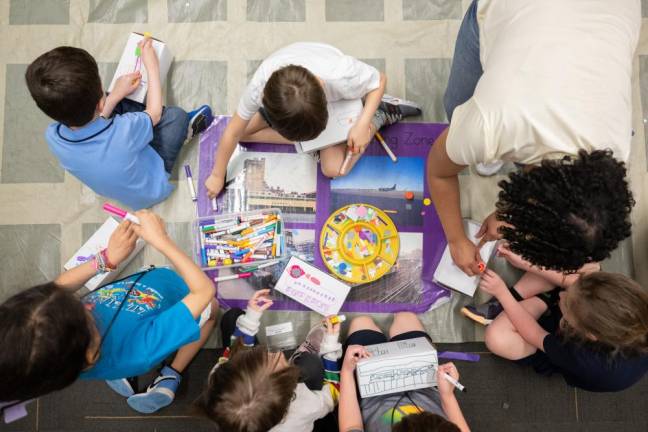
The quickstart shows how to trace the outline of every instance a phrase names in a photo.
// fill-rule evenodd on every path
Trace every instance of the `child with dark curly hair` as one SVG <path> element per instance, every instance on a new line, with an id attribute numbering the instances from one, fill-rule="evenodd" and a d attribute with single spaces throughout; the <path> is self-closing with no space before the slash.
<path id="1" fill-rule="evenodd" d="M 629 159 L 632 130 L 631 82 L 633 58 L 641 25 L 640 3 L 633 0 L 593 3 L 585 0 L 540 2 L 532 0 L 519 0 L 513 3 L 501 0 L 473 0 L 460 27 L 444 100 L 449 126 L 437 139 L 430 151 L 427 166 L 429 188 L 446 235 L 453 260 L 468 276 L 478 274 L 480 259 L 477 246 L 466 237 L 461 218 L 458 173 L 472 165 L 480 175 L 496 174 L 503 161 L 524 165 L 526 169 L 503 184 L 496 212 L 487 218 L 480 234 L 484 241 L 504 236 L 512 249 L 537 265 L 561 271 L 575 271 L 584 264 L 606 258 L 630 232 L 629 214 L 632 203 L 623 163 Z M 498 220 L 514 225 L 500 232 Z"/>
<path id="2" fill-rule="evenodd" d="M 493 353 L 521 364 L 531 366 L 540 374 L 560 373 L 568 384 L 588 391 L 603 392 L 621 391 L 631 386 L 641 379 L 648 370 L 648 291 L 624 275 L 598 271 L 598 265 L 586 265 L 580 274 L 565 275 L 558 272 L 540 270 L 506 248 L 500 247 L 499 252 L 513 265 L 527 271 L 514 287 L 509 289 L 501 278 L 492 270 L 487 270 L 481 278 L 480 289 L 494 296 L 491 306 L 500 308 L 491 324 L 486 328 L 485 343 Z"/>

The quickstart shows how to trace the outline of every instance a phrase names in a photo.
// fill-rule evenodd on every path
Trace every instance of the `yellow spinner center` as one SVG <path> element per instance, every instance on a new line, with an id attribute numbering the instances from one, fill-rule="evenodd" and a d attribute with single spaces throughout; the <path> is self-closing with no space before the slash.
<path id="1" fill-rule="evenodd" d="M 374 226 L 364 222 L 356 222 L 343 229 L 338 239 L 338 250 L 345 259 L 351 263 L 357 265 L 363 265 L 372 261 L 380 254 L 381 244 L 379 232 Z"/>

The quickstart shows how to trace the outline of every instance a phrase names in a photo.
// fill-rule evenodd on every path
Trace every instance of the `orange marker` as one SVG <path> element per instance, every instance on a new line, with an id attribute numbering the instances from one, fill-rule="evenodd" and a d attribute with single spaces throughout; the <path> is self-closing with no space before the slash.
<path id="1" fill-rule="evenodd" d="M 481 273 L 485 272 L 486 268 L 486 264 L 482 262 L 481 261 L 478 265 L 480 273 Z"/>

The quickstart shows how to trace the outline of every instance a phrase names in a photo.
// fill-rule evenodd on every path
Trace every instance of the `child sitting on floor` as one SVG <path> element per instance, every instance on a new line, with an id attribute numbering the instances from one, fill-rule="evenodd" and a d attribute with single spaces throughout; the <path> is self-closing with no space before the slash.
<path id="1" fill-rule="evenodd" d="M 51 152 L 56 156 L 62 167 L 98 194 L 119 201 L 135 210 L 149 207 L 167 198 L 173 189 L 169 177 L 181 147 L 187 138 L 204 130 L 212 121 L 211 109 L 205 105 L 188 114 L 179 107 L 163 107 L 158 60 L 149 37 L 140 42 L 142 62 L 148 73 L 148 88 L 146 106 L 124 98 L 139 87 L 141 76 L 139 71 L 124 75 L 118 79 L 112 92 L 106 96 L 103 91 L 97 65 L 93 57 L 81 48 L 59 47 L 39 56 L 26 70 L 26 81 L 31 95 L 41 110 L 56 121 L 48 127 L 45 135 Z"/>
<path id="2" fill-rule="evenodd" d="M 0 337 L 4 348 L 0 354 L 0 401 L 26 401 L 67 387 L 77 379 L 105 379 L 113 390 L 128 398 L 127 403 L 141 413 L 151 413 L 171 403 L 181 379 L 181 374 L 204 343 L 213 328 L 217 305 L 214 301 L 215 291 L 213 283 L 167 235 L 163 221 L 150 211 L 138 211 L 139 225 L 123 222 L 111 236 L 107 249 L 97 254 L 95 258 L 63 273 L 53 281 L 30 288 L 11 297 L 0 306 Z M 80 299 L 74 293 L 96 274 L 114 269 L 133 251 L 138 236 L 168 258 L 179 273 L 163 268 L 146 270 L 99 288 Z M 160 375 L 144 394 L 136 394 L 126 378 L 147 373 L 177 349 L 177 353 L 171 365 L 162 367 Z M 211 316 L 200 329 L 198 319 L 211 304 Z"/>
<path id="3" fill-rule="evenodd" d="M 648 371 L 648 291 L 624 275 L 603 272 L 594 267 L 586 268 L 581 275 L 565 276 L 533 267 L 505 247 L 500 247 L 499 252 L 512 264 L 527 271 L 513 289 L 507 288 L 503 280 L 492 270 L 487 270 L 480 281 L 480 288 L 495 297 L 490 306 L 501 311 L 486 329 L 485 338 L 486 345 L 493 353 L 521 364 L 530 365 L 539 373 L 549 375 L 555 372 L 561 374 L 569 385 L 592 391 L 607 392 L 623 390 L 633 385 Z"/>
<path id="4" fill-rule="evenodd" d="M 219 430 L 231 432 L 280 432 L 312 431 L 315 420 L 325 416 L 333 410 L 337 401 L 339 385 L 339 369 L 337 361 L 341 356 L 341 346 L 339 342 L 339 324 L 332 325 L 326 319 L 326 333 L 318 332 L 321 326 L 316 327 L 288 361 L 282 352 L 269 352 L 265 346 L 255 346 L 262 313 L 274 303 L 267 296 L 270 290 L 260 290 L 250 299 L 245 313 L 239 309 L 232 309 L 225 314 L 222 321 L 223 340 L 228 346 L 208 377 L 208 384 L 201 397 L 196 403 L 199 410 L 218 425 Z"/>
<path id="5" fill-rule="evenodd" d="M 388 340 L 369 316 L 361 316 L 353 319 L 350 325 L 349 334 L 345 343 L 346 351 L 341 372 L 339 412 L 339 432 L 388 432 L 427 431 L 468 432 L 469 428 L 454 394 L 454 386 L 440 376 L 441 373 L 446 373 L 456 380 L 460 379 L 458 372 L 452 363 L 439 365 L 437 373 L 438 388 L 427 388 L 366 398 L 358 400 L 357 388 L 354 373 L 357 361 L 370 355 L 363 346 L 395 341 L 399 341 L 421 337 L 429 337 L 416 315 L 410 312 L 395 313 Z"/>
<path id="6" fill-rule="evenodd" d="M 340 169 L 349 150 L 356 154 L 346 166 L 350 169 L 382 126 L 394 123 L 405 117 L 422 114 L 419 106 L 411 102 L 385 95 L 386 77 L 375 68 L 343 53 L 333 46 L 320 43 L 301 42 L 289 45 L 270 55 L 259 66 L 240 100 L 238 108 L 224 132 L 219 143 L 212 172 L 205 183 L 210 197 L 218 196 L 224 185 L 227 166 L 238 141 L 259 142 L 290 143 L 315 139 L 326 128 L 328 117 L 327 102 L 365 98 L 363 111 L 348 135 L 348 141 L 319 151 L 323 175 L 334 177 L 340 175 Z"/>

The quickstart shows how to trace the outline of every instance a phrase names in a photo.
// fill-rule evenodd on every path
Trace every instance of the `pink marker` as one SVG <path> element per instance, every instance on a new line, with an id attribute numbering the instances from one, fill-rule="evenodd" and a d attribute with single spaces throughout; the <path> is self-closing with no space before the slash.
<path id="1" fill-rule="evenodd" d="M 231 280 L 248 278 L 252 276 L 254 274 L 251 272 L 246 272 L 248 273 L 243 273 L 226 276 L 218 277 L 214 278 L 215 283 L 216 282 L 221 282 Z"/>
<path id="2" fill-rule="evenodd" d="M 137 224 L 140 224 L 140 221 L 138 217 L 124 210 L 109 203 L 104 203 L 103 210 L 114 215 Z"/>

